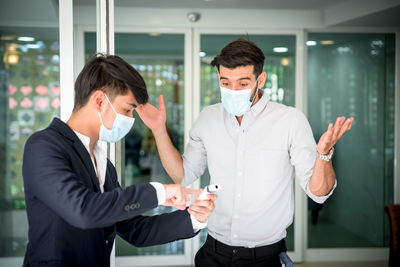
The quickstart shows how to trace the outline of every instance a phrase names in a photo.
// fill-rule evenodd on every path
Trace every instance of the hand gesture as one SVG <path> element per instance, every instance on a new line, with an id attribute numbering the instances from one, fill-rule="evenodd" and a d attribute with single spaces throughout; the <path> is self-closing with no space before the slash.
<path id="1" fill-rule="evenodd" d="M 354 121 L 353 117 L 346 119 L 343 115 L 342 117 L 338 117 L 334 126 L 333 127 L 333 123 L 329 123 L 328 129 L 321 137 L 317 145 L 317 152 L 323 155 L 327 155 L 332 147 L 334 146 L 343 135 L 346 132 L 350 130 Z"/>
<path id="2" fill-rule="evenodd" d="M 190 202 L 190 199 L 188 195 L 193 194 L 199 194 L 199 189 L 184 188 L 179 184 L 167 184 L 169 185 L 164 185 L 166 196 L 166 201 L 162 204 L 160 205 L 167 206 L 171 206 L 181 210 L 185 210 L 186 208 L 186 203 Z"/>
<path id="3" fill-rule="evenodd" d="M 144 104 L 146 105 L 141 105 L 136 108 L 136 110 L 140 117 L 147 127 L 151 129 L 153 133 L 158 131 L 165 130 L 166 118 L 166 112 L 164 100 L 163 95 L 159 95 L 159 107 L 158 109 L 149 103 Z"/>
<path id="4" fill-rule="evenodd" d="M 208 197 L 211 199 L 207 200 L 198 200 L 198 198 L 203 190 L 201 190 L 196 193 L 195 202 L 189 207 L 188 212 L 196 218 L 199 222 L 203 222 L 207 221 L 209 217 L 215 208 L 215 204 L 214 203 L 218 196 L 215 194 L 208 193 Z"/>

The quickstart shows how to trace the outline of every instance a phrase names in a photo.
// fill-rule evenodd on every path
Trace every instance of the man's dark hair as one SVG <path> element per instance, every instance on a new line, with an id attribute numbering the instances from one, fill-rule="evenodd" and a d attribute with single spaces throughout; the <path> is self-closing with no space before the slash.
<path id="1" fill-rule="evenodd" d="M 105 92 L 111 101 L 118 95 L 126 95 L 130 89 L 139 104 L 145 104 L 148 100 L 148 92 L 144 80 L 137 70 L 135 69 L 120 57 L 113 55 L 95 54 L 85 65 L 83 69 L 78 76 L 75 85 L 75 97 L 74 110 L 77 110 L 86 105 L 91 95 L 97 90 L 101 90 Z"/>
<path id="2" fill-rule="evenodd" d="M 221 51 L 221 53 L 214 58 L 211 63 L 212 66 L 216 66 L 220 71 L 220 65 L 232 69 L 241 66 L 254 65 L 254 73 L 257 78 L 262 72 L 265 58 L 264 54 L 261 49 L 251 42 L 241 38 L 234 41 L 225 46 Z"/>

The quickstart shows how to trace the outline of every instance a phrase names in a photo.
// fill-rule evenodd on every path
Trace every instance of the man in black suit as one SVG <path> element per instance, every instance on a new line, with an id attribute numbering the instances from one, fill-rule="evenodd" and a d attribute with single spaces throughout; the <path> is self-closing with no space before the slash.
<path id="1" fill-rule="evenodd" d="M 210 195 L 210 201 L 196 201 L 187 209 L 188 194 L 200 194 L 200 190 L 187 189 L 177 185 L 163 185 L 159 183 L 139 184 L 122 189 L 118 182 L 116 170 L 97 141 L 116 142 L 125 136 L 134 123 L 133 110 L 149 100 L 144 80 L 135 69 L 119 57 L 113 56 L 97 55 L 88 62 L 79 75 L 75 84 L 75 104 L 73 112 L 67 123 L 55 118 L 49 127 L 32 135 L 26 142 L 23 161 L 23 173 L 29 228 L 29 239 L 23 266 L 109 266 L 112 247 L 116 233 L 135 246 L 149 246 L 192 237 L 202 228 L 214 208 L 215 195 Z M 159 205 L 174 206 L 180 210 L 156 216 L 142 216 L 141 214 Z"/>

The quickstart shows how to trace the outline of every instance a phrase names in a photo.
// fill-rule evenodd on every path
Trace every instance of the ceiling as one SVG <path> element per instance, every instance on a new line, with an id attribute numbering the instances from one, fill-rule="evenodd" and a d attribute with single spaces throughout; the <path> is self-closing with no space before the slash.
<path id="1" fill-rule="evenodd" d="M 348 1 L 349 0 L 334 0 L 336 1 L 328 0 L 115 0 L 115 7 L 135 7 L 158 8 L 217 8 L 224 9 L 222 8 L 239 9 L 280 9 L 303 10 L 321 10 L 336 4 Z M 95 1 L 93 0 L 80 0 L 78 5 L 94 5 Z"/>
<path id="2" fill-rule="evenodd" d="M 274 10 L 286 11 L 313 11 L 320 12 L 324 27 L 336 26 L 398 27 L 400 27 L 400 0 L 115 0 L 115 8 L 147 8 L 160 10 L 161 9 L 187 9 L 197 11 L 195 9 L 220 11 L 223 18 L 224 14 L 223 11 L 228 9 L 236 11 L 242 9 L 246 12 L 251 12 L 251 10 L 265 10 L 270 12 Z M 17 18 L 23 18 L 21 24 L 25 25 L 31 21 L 51 21 L 53 24 L 58 22 L 58 0 L 37 0 L 33 1 L 23 0 L 0 0 L 0 26 L 4 21 L 6 25 Z M 97 0 L 74 0 L 74 8 L 85 6 L 95 7 Z"/>
<path id="3" fill-rule="evenodd" d="M 341 17 L 341 19 L 327 23 L 327 26 L 363 26 L 386 27 L 400 27 L 400 0 L 306 0 L 114 0 L 115 7 L 140 8 L 174 8 L 197 9 L 237 9 L 294 10 L 317 10 L 323 12 L 326 17 Z M 73 3 L 77 6 L 96 6 L 96 0 L 80 0 Z M 347 16 L 341 16 L 344 12 Z M 57 2 L 57 0 L 48 0 L 53 1 Z"/>

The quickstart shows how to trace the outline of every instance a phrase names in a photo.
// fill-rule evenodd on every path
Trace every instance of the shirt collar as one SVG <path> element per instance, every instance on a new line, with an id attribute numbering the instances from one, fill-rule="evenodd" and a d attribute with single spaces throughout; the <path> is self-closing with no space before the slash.
<path id="1" fill-rule="evenodd" d="M 267 93 L 265 92 L 264 91 L 262 96 L 257 103 L 252 106 L 251 109 L 252 114 L 256 117 L 259 114 L 264 110 L 269 101 L 269 97 Z"/>
<path id="2" fill-rule="evenodd" d="M 90 155 L 90 137 L 89 137 L 78 132 L 74 130 L 75 133 L 78 137 L 89 153 Z M 93 153 L 100 152 L 98 153 L 103 154 L 103 150 L 100 146 L 98 142 L 96 142 L 93 149 Z"/>
<path id="3" fill-rule="evenodd" d="M 89 137 L 82 134 L 74 130 L 75 133 L 78 137 L 82 143 L 88 151 L 89 153 L 90 149 L 90 139 Z"/>

